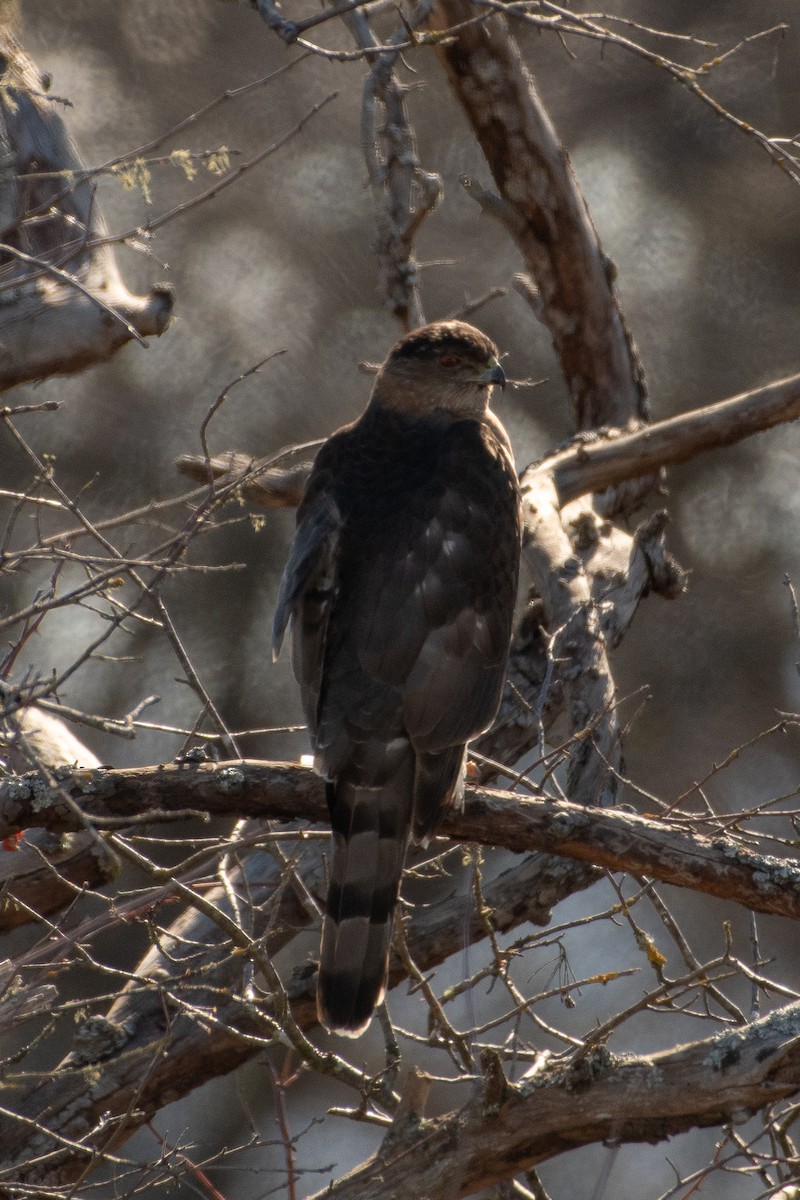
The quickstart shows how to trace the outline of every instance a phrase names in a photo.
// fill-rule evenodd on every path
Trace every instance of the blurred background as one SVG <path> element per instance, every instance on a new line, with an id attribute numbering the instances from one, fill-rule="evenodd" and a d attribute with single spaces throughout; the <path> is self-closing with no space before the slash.
<path id="1" fill-rule="evenodd" d="M 371 383 L 356 364 L 380 361 L 401 330 L 377 297 L 373 207 L 358 139 L 364 65 L 311 59 L 262 89 L 225 104 L 167 146 L 196 151 L 223 147 L 245 159 L 275 140 L 334 89 L 339 95 L 286 146 L 215 198 L 166 225 L 141 251 L 119 250 L 122 272 L 133 291 L 167 279 L 176 290 L 176 321 L 166 334 L 79 375 L 16 389 L 5 403 L 64 401 L 60 411 L 19 420 L 37 452 L 55 454 L 59 481 L 95 519 L 184 491 L 174 458 L 200 449 L 199 426 L 217 396 L 236 377 L 275 350 L 286 352 L 234 389 L 209 428 L 211 453 L 237 448 L 256 456 L 327 434 L 362 411 Z M 757 146 L 665 74 L 632 54 L 575 39 L 568 44 L 521 26 L 515 34 L 578 175 L 606 253 L 616 262 L 623 309 L 642 356 L 656 420 L 800 371 L 800 192 Z M 676 602 L 646 601 L 613 662 L 619 696 L 649 689 L 625 738 L 626 770 L 636 785 L 672 800 L 735 748 L 800 706 L 799 650 L 785 577 L 800 585 L 798 427 L 788 425 L 730 450 L 715 452 L 669 473 L 670 547 L 690 575 L 689 591 Z M 245 6 L 210 0 L 74 0 L 59 6 L 21 0 L 17 23 L 24 46 L 71 105 L 64 117 L 86 164 L 94 166 L 155 137 L 226 90 L 238 87 L 296 58 Z M 464 171 L 488 185 L 490 175 L 430 51 L 414 54 L 408 105 L 422 166 L 443 176 L 445 195 L 416 242 L 426 319 L 444 317 L 495 286 L 510 289 L 471 318 L 506 351 L 507 374 L 547 380 L 536 390 L 507 391 L 496 402 L 521 468 L 572 433 L 564 390 L 548 336 L 510 283 L 522 264 L 503 228 L 482 216 L 457 182 Z M 293 529 L 293 513 L 271 513 L 255 522 L 243 508 L 201 547 L 204 562 L 241 564 L 228 572 L 180 577 L 167 588 L 170 611 L 202 679 L 231 729 L 262 727 L 303 720 L 287 657 L 273 667 L 267 649 L 275 593 Z M 705 81 L 712 96 L 768 135 L 794 136 L 800 129 L 800 25 L 746 44 Z M 143 632 L 124 650 L 137 664 L 91 662 L 70 680 L 66 704 L 120 717 L 150 693 L 162 698 L 152 720 L 191 726 L 198 704 L 158 639 Z M 793 0 L 741 0 L 736 4 L 616 2 L 613 13 L 718 44 L 718 50 L 678 41 L 655 42 L 660 52 L 696 64 L 798 14 Z M 674 1181 L 663 1148 L 632 1148 L 614 1157 L 600 1147 L 560 1157 L 540 1171 L 553 1196 L 591 1195 L 595 1184 L 620 1198 L 657 1196 Z M 247 1095 L 267 1126 L 272 1118 L 262 1064 L 161 1113 L 158 1128 L 175 1141 L 188 1129 L 201 1144 L 235 1135 Z M 737 809 L 794 790 L 800 781 L 797 731 L 761 741 L 707 787 L 715 807 Z M 152 169 L 149 204 L 141 189 L 104 178 L 97 197 L 112 232 L 123 232 L 189 198 L 197 188 L 174 163 Z M 93 614 L 72 608 L 50 614 L 17 670 L 63 668 L 97 634 Z M 309 1162 L 339 1174 L 374 1150 L 377 1134 L 364 1126 L 332 1121 L 304 1141 Z M 81 735 L 105 764 L 169 762 L 181 740 L 152 732 L 126 742 L 85 730 Z M 570 951 L 578 976 L 638 962 L 636 947 L 610 933 L 574 936 Z M 720 950 L 720 923 L 731 907 L 671 893 L 674 912 L 691 923 L 698 954 Z M 782 957 L 785 983 L 798 987 L 797 932 L 785 921 L 761 919 L 761 955 Z M 627 1025 L 623 1048 L 641 1051 L 709 1032 L 677 1020 L 659 1033 L 649 1023 Z M 248 1172 L 242 1160 L 220 1186 L 230 1198 L 269 1195 L 263 1150 Z M 297 758 L 307 747 L 301 732 L 248 738 L 242 746 L 251 757 Z M 715 1133 L 687 1135 L 668 1150 L 687 1170 L 709 1158 Z M 2 440 L 0 464 L 5 486 L 26 486 L 30 468 L 8 439 Z M 310 1080 L 290 1093 L 291 1122 L 299 1130 L 320 1107 Z M 622 992 L 582 1000 L 574 1032 L 620 1007 Z M 722 1175 L 708 1181 L 704 1196 L 753 1196 L 753 1181 Z M 617 898 L 605 884 L 557 911 L 559 922 L 583 906 L 599 912 Z M 7 584 L 0 601 L 7 611 L 24 603 L 38 582 L 29 573 Z M 328 47 L 349 48 L 345 35 L 328 24 L 319 39 Z M 141 1133 L 127 1150 L 152 1155 L 152 1136 Z M 324 1173 L 303 1180 L 301 1195 L 325 1184 Z M 567 1029 L 574 1017 L 559 1007 L 555 1018 Z"/>

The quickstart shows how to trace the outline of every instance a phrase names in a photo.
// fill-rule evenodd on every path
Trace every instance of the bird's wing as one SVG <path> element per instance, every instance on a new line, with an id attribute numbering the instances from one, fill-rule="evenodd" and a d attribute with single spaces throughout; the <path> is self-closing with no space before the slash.
<path id="1" fill-rule="evenodd" d="M 312 475 L 303 503 L 298 511 L 297 526 L 289 558 L 282 578 L 273 625 L 272 660 L 278 656 L 289 621 L 293 621 L 292 642 L 293 669 L 300 685 L 303 704 L 313 733 L 325 651 L 326 632 L 336 588 L 338 548 L 342 523 L 341 514 L 325 477 Z"/>
<path id="2" fill-rule="evenodd" d="M 291 615 L 294 664 L 320 769 L 331 779 L 358 762 L 365 771 L 376 746 L 406 737 L 420 755 L 459 748 L 489 725 L 498 707 L 506 666 L 516 588 L 519 547 L 519 505 L 517 481 L 507 444 L 489 425 L 467 420 L 445 428 L 439 421 L 392 422 L 339 433 L 320 451 L 298 519 L 298 529 L 282 587 L 276 623 L 278 639 Z M 451 791 L 461 758 L 454 749 L 441 791 Z M 431 759 L 427 776 L 435 792 Z"/>

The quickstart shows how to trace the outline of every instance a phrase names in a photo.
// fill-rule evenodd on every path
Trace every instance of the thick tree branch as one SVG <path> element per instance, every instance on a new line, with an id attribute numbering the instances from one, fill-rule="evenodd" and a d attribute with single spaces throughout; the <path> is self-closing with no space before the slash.
<path id="1" fill-rule="evenodd" d="M 104 852 L 94 831 L 87 831 L 79 820 L 72 832 L 56 834 L 44 828 L 31 829 L 26 838 L 13 852 L 0 853 L 0 932 L 5 932 L 43 916 L 64 911 L 86 887 L 99 887 L 113 881 L 119 868 L 116 859 Z M 0 742 L 3 758 L 12 771 L 20 773 L 37 768 L 29 777 L 33 788 L 42 784 L 52 769 L 75 767 L 100 769 L 100 761 L 76 736 L 64 721 L 37 706 L 22 707 L 4 722 Z M 12 836 L 7 845 L 14 846 L 16 839 Z M 4 781 L 9 784 L 16 776 L 12 775 Z"/>
<path id="2" fill-rule="evenodd" d="M 732 837 L 694 832 L 688 818 L 660 821 L 616 809 L 586 808 L 584 804 L 529 797 L 500 790 L 467 788 L 464 810 L 448 810 L 442 823 L 441 834 L 455 841 L 499 846 L 516 852 L 544 851 L 616 871 L 647 875 L 667 883 L 738 902 L 756 911 L 800 918 L 800 869 L 794 861 L 754 853 Z M 32 825 L 62 832 L 81 828 L 80 818 L 64 801 L 64 793 L 101 826 L 103 818 L 148 822 L 176 811 L 196 810 L 216 817 L 227 815 L 328 823 L 323 783 L 311 770 L 291 764 L 244 761 L 224 764 L 192 764 L 110 770 L 59 772 L 59 789 L 49 789 L 35 776 L 13 777 L 0 782 L 0 838 Z"/>
<path id="3" fill-rule="evenodd" d="M 510 217 L 505 223 L 536 283 L 539 295 L 538 315 L 548 328 L 565 377 L 577 427 L 582 430 L 602 425 L 624 426 L 628 421 L 647 417 L 645 386 L 635 346 L 625 325 L 612 280 L 613 270 L 603 253 L 574 173 L 503 17 L 497 16 L 470 26 L 436 49 L 453 89 L 482 148 L 500 193 L 499 201 Z M 455 26 L 475 15 L 469 0 L 438 0 L 437 23 L 443 28 Z"/>
<path id="4" fill-rule="evenodd" d="M 39 72 L 5 27 L 0 34 L 0 67 L 4 81 L 0 101 L 0 143 L 8 168 L 0 174 L 0 241 L 7 251 L 0 281 L 15 290 L 13 302 L 5 305 L 0 318 L 0 390 L 53 374 L 73 372 L 108 358 L 130 339 L 158 336 L 167 329 L 174 303 L 171 288 L 157 284 L 147 296 L 134 295 L 125 287 L 110 245 L 91 250 L 78 243 L 65 272 L 57 263 L 67 243 L 75 244 L 75 237 L 107 236 L 97 209 L 92 182 L 85 180 L 64 186 L 72 171 L 79 179 L 83 167 L 52 102 L 43 94 Z M 36 221 L 26 219 L 36 212 Z"/>
<path id="5" fill-rule="evenodd" d="M 602 1141 L 656 1142 L 692 1128 L 742 1121 L 763 1107 L 795 1094 L 800 1088 L 800 1005 L 794 1003 L 740 1029 L 655 1055 L 616 1057 L 601 1046 L 565 1068 L 544 1065 L 515 1085 L 496 1086 L 498 1063 L 494 1064 L 495 1085 L 474 1096 L 462 1109 L 428 1121 L 418 1119 L 397 1131 L 382 1151 L 347 1176 L 316 1195 L 346 1200 L 405 1200 L 408 1195 L 466 1197 L 574 1147 Z"/>
<path id="6" fill-rule="evenodd" d="M 621 482 L 650 474 L 662 467 L 688 461 L 705 452 L 734 444 L 756 434 L 800 418 L 800 375 L 794 375 L 708 406 L 662 421 L 630 434 L 610 433 L 593 442 L 582 442 L 552 455 L 528 471 L 545 471 L 553 475 L 562 504 Z"/>
<path id="7" fill-rule="evenodd" d="M 67 909 L 86 888 L 98 888 L 110 883 L 117 875 L 117 868 L 109 856 L 98 855 L 96 842 L 83 834 L 73 834 L 54 844 L 51 836 L 32 831 L 17 852 L 0 852 L 0 886 L 3 890 L 0 905 L 0 934 L 36 921 L 42 917 L 53 916 Z"/>

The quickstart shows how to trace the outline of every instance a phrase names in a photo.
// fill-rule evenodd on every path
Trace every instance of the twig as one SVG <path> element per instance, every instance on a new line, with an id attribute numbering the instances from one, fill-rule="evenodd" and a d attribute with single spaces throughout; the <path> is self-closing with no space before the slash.
<path id="1" fill-rule="evenodd" d="M 272 352 L 260 361 L 243 372 L 227 386 L 217 397 L 204 418 L 200 428 L 200 439 L 208 475 L 209 483 L 213 486 L 214 477 L 211 466 L 211 461 L 207 443 L 207 430 L 212 419 L 227 399 L 232 389 L 245 380 L 258 373 L 263 366 L 273 359 L 286 353 L 285 349 L 280 349 Z"/>
<path id="2" fill-rule="evenodd" d="M 32 413 L 57 411 L 61 407 L 62 401 L 51 400 L 36 404 L 29 404 L 14 406 L 5 406 L 0 409 L 0 419 L 4 419 L 16 417 L 20 415 Z"/>
<path id="3" fill-rule="evenodd" d="M 90 251 L 102 246 L 123 243 L 135 238 L 149 236 L 177 217 L 214 198 L 244 175 L 279 150 L 301 132 L 307 123 L 339 95 L 338 91 L 334 91 L 317 103 L 294 125 L 266 148 L 242 163 L 206 190 L 154 218 L 149 219 L 123 233 L 88 239 L 85 248 Z M 70 254 L 70 247 L 65 246 L 65 254 Z"/>

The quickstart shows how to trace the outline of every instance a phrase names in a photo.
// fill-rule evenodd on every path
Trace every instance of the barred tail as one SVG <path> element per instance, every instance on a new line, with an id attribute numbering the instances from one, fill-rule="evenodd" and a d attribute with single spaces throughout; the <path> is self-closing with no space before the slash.
<path id="1" fill-rule="evenodd" d="M 333 829 L 333 861 L 322 934 L 317 999 L 319 1021 L 328 1029 L 355 1038 L 365 1029 L 385 993 L 394 910 L 396 906 L 410 832 L 414 766 L 413 753 L 409 750 L 390 779 L 369 787 L 349 780 L 344 776 L 327 786 Z"/>

